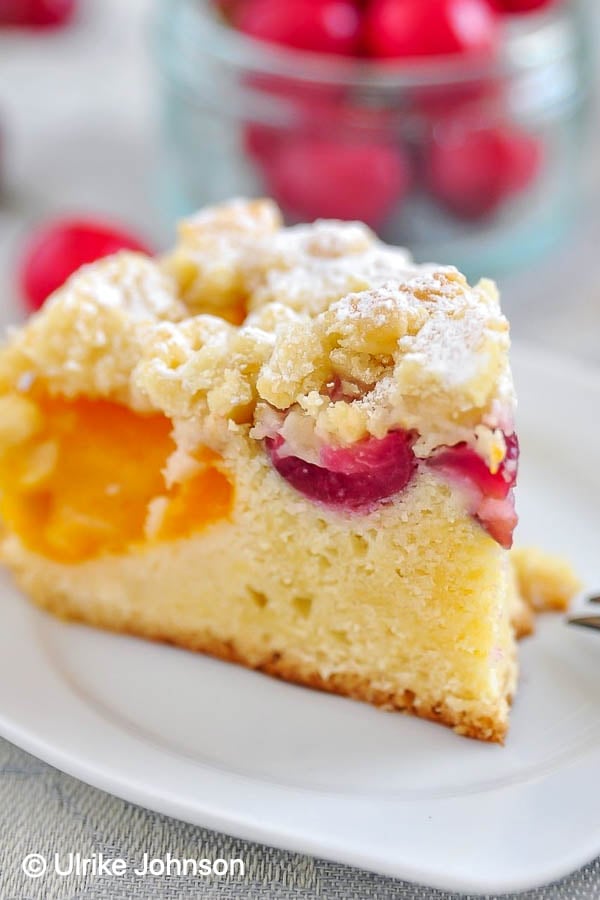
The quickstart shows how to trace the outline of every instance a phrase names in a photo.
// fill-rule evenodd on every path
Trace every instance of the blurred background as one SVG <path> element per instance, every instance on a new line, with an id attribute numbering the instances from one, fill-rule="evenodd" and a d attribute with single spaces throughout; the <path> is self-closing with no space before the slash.
<path id="1" fill-rule="evenodd" d="M 595 39 L 600 32 L 600 4 L 592 0 L 259 0 L 0 0 L 0 233 L 1 321 L 14 321 L 42 301 L 53 274 L 116 243 L 139 242 L 158 252 L 172 241 L 176 218 L 199 206 L 235 195 L 272 194 L 290 222 L 323 217 L 363 218 L 388 241 L 408 245 L 418 258 L 459 265 L 472 277 L 490 274 L 499 280 L 515 337 L 591 362 L 600 363 L 600 113 L 596 90 Z M 96 232 L 109 222 L 110 234 Z"/>

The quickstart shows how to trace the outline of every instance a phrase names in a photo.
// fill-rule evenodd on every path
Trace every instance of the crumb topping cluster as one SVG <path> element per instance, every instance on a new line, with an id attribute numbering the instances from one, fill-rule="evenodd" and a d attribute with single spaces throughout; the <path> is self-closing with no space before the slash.
<path id="1" fill-rule="evenodd" d="M 81 270 L 20 330 L 14 333 L 0 355 L 0 390 L 5 392 L 40 377 L 52 393 L 112 398 L 141 411 L 160 410 L 178 422 L 198 421 L 204 443 L 220 451 L 229 433 L 243 429 L 254 439 L 281 434 L 293 453 L 310 461 L 324 444 L 344 446 L 369 435 L 381 438 L 394 427 L 418 431 L 415 454 L 425 456 L 438 445 L 471 442 L 486 459 L 495 464 L 504 457 L 503 432 L 511 432 L 514 400 L 507 359 L 509 335 L 493 283 L 484 280 L 472 288 L 453 267 L 416 266 L 405 251 L 383 245 L 366 227 L 357 223 L 318 222 L 313 225 L 282 228 L 277 208 L 268 201 L 236 201 L 206 210 L 182 224 L 177 248 L 158 262 L 127 252 Z"/>

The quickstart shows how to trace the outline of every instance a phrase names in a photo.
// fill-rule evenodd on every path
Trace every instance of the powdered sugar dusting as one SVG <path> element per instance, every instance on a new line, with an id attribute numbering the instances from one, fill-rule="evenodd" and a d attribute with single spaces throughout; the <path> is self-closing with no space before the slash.
<path id="1" fill-rule="evenodd" d="M 484 281 L 472 288 L 454 267 L 415 264 L 407 251 L 385 245 L 363 224 L 328 221 L 282 229 L 275 205 L 262 201 L 237 201 L 204 211 L 182 224 L 178 247 L 160 262 L 125 252 L 80 270 L 13 341 L 22 368 L 53 380 L 57 391 L 118 397 L 139 408 L 154 407 L 174 419 L 197 418 L 220 433 L 246 426 L 256 434 L 264 433 L 270 412 L 293 414 L 294 433 L 317 443 L 345 446 L 370 434 L 379 438 L 397 427 L 419 432 L 414 451 L 419 456 L 435 445 L 477 440 L 492 455 L 499 453 L 493 434 L 511 421 L 514 402 L 508 361 L 509 333 L 493 284 Z M 247 316 L 239 327 L 225 320 L 237 309 Z"/>
<path id="2" fill-rule="evenodd" d="M 174 295 L 174 286 L 153 261 L 139 254 L 120 252 L 97 263 L 84 266 L 69 280 L 60 294 L 62 303 L 74 303 L 80 306 L 91 303 L 109 309 L 121 310 L 136 320 L 170 318 L 181 318 L 186 310 Z"/>
<path id="3" fill-rule="evenodd" d="M 275 300 L 300 311 L 316 314 L 323 311 L 333 302 L 351 292 L 373 288 L 403 273 L 407 276 L 416 269 L 407 250 L 387 246 L 377 240 L 367 227 L 359 223 L 319 221 L 311 226 L 299 226 L 281 231 L 259 249 L 249 275 L 252 298 L 251 305 L 254 309 Z"/>

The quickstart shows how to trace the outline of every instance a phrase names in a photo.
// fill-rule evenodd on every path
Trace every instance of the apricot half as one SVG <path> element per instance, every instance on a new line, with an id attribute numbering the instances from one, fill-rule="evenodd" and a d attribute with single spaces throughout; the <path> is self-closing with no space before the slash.
<path id="1" fill-rule="evenodd" d="M 77 563 L 103 554 L 124 552 L 130 545 L 146 541 L 145 528 L 151 500 L 165 497 L 163 516 L 155 539 L 166 540 L 186 536 L 227 515 L 231 507 L 233 492 L 232 484 L 218 467 L 219 458 L 215 453 L 199 450 L 201 468 L 190 480 L 167 490 L 162 471 L 175 446 L 171 435 L 172 423 L 163 415 L 142 415 L 109 400 L 80 398 L 74 400 L 44 395 L 34 401 L 40 413 L 40 425 L 27 440 L 7 448 L 0 457 L 0 513 L 6 527 L 18 536 L 28 549 L 60 562 Z"/>

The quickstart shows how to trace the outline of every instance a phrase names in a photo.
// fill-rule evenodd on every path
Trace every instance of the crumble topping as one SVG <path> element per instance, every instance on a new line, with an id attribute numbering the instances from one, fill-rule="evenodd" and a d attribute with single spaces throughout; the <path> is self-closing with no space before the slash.
<path id="1" fill-rule="evenodd" d="M 507 359 L 509 332 L 493 283 L 484 280 L 472 288 L 455 268 L 413 264 L 406 251 L 384 246 L 367 227 L 358 223 L 324 222 L 282 229 L 278 209 L 269 201 L 237 201 L 206 210 L 182 224 L 177 248 L 159 262 L 128 252 L 82 269 L 11 339 L 0 355 L 0 391 L 40 377 L 54 393 L 112 398 L 142 411 L 156 409 L 177 420 L 201 419 L 202 441 L 219 451 L 230 432 L 244 427 L 256 440 L 280 432 L 289 451 L 310 461 L 324 444 L 344 446 L 369 435 L 381 438 L 392 428 L 414 429 L 419 435 L 413 451 L 424 457 L 436 446 L 467 441 L 496 470 L 506 454 L 502 431 L 511 432 L 514 400 Z M 242 301 L 248 315 L 239 327 L 218 316 Z"/>
<path id="2" fill-rule="evenodd" d="M 158 268 L 153 261 L 140 254 L 122 252 L 81 269 L 47 301 L 41 312 L 31 317 L 23 328 L 12 331 L 10 339 L 0 354 L 0 393 L 14 386 L 24 394 L 40 377 L 50 392 L 70 397 L 81 395 L 114 399 L 143 412 L 152 407 L 132 378 L 132 373 L 141 356 L 147 336 L 161 319 L 177 321 L 186 315 L 186 309 L 178 297 L 174 282 Z"/>
<path id="3" fill-rule="evenodd" d="M 317 442 L 349 444 L 367 434 L 380 438 L 393 428 L 415 429 L 421 435 L 414 449 L 417 455 L 427 456 L 436 445 L 463 441 L 472 442 L 497 465 L 504 455 L 503 437 L 493 421 L 493 401 L 499 401 L 508 408 L 512 405 L 512 389 L 507 372 L 508 324 L 500 313 L 496 292 L 488 281 L 472 289 L 454 268 L 415 274 L 405 282 L 389 282 L 373 290 L 352 294 L 338 301 L 314 319 L 298 319 L 279 329 L 270 359 L 262 368 L 256 385 L 261 398 L 280 410 L 296 405 L 313 420 Z M 340 381 L 343 399 L 327 398 L 319 388 L 334 379 Z"/>
<path id="4" fill-rule="evenodd" d="M 245 294 L 244 274 L 246 268 L 243 262 L 252 256 L 252 248 L 264 238 L 269 239 L 281 226 L 281 215 L 275 204 L 268 200 L 246 201 L 240 199 L 205 209 L 180 224 L 178 232 L 179 244 L 162 262 L 162 269 L 176 280 L 179 294 L 190 312 L 222 313 L 224 309 L 235 305 Z"/>

